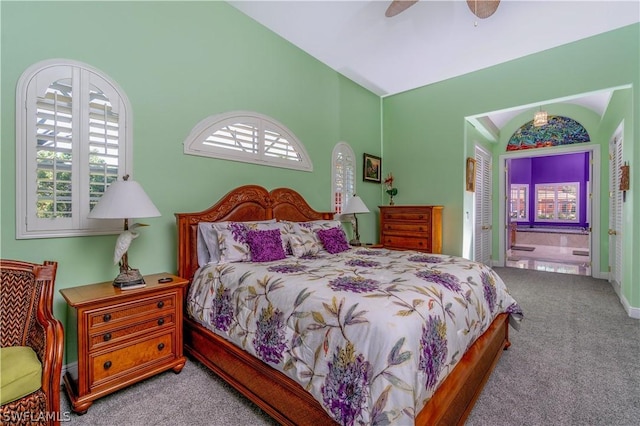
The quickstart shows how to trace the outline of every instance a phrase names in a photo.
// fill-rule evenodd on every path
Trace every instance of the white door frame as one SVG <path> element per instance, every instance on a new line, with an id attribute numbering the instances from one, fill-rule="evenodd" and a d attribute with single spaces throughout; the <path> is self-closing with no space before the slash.
<path id="1" fill-rule="evenodd" d="M 538 157 L 579 152 L 591 151 L 592 173 L 590 177 L 592 198 L 589 204 L 591 212 L 590 221 L 591 231 L 591 273 L 594 278 L 608 278 L 601 275 L 600 266 L 600 196 L 601 192 L 600 175 L 600 146 L 593 144 L 575 144 L 575 145 L 509 152 L 500 155 L 498 163 L 499 196 L 498 201 L 498 230 L 494 235 L 498 235 L 499 243 L 498 258 L 494 260 L 494 266 L 505 267 L 505 261 L 506 248 L 505 243 L 507 235 L 506 222 L 506 209 L 505 205 L 506 195 L 505 163 L 507 159 L 530 157 Z"/>
<path id="2" fill-rule="evenodd" d="M 609 153 L 610 157 L 609 164 L 609 249 L 609 275 L 608 279 L 619 296 L 622 282 L 623 264 L 624 259 L 623 252 L 624 248 L 622 239 L 624 222 L 624 211 L 622 199 L 618 186 L 620 181 L 620 171 L 618 161 L 623 164 L 623 146 L 624 122 L 616 129 L 609 142 Z M 612 144 L 614 147 L 613 153 L 611 150 Z"/>

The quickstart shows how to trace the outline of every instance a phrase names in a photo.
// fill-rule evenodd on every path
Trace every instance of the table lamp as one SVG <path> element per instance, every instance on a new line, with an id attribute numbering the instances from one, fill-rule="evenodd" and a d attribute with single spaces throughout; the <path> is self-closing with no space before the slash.
<path id="1" fill-rule="evenodd" d="M 353 246 L 361 246 L 360 237 L 358 229 L 358 222 L 356 214 L 361 213 L 369 213 L 369 210 L 359 196 L 355 195 L 349 200 L 345 210 L 341 214 L 353 214 L 354 220 L 354 238 L 348 243 Z"/>
<path id="2" fill-rule="evenodd" d="M 146 224 L 137 223 L 129 227 L 129 219 L 148 217 L 157 217 L 161 215 L 156 207 L 138 183 L 128 179 L 130 175 L 125 175 L 122 181 L 115 181 L 110 185 L 89 214 L 87 218 L 104 219 L 124 219 L 124 231 L 118 236 L 114 254 L 114 264 L 119 262 L 120 272 L 112 284 L 123 289 L 144 286 L 145 282 L 138 269 L 132 269 L 128 262 L 128 250 L 131 243 L 139 234 L 136 229 Z"/>

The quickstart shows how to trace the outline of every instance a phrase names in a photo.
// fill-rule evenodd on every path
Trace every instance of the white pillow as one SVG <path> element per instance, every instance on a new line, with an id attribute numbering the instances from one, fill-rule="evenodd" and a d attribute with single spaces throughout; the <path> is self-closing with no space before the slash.
<path id="1" fill-rule="evenodd" d="M 317 236 L 316 232 L 321 229 L 326 229 L 338 227 L 342 227 L 341 222 L 336 220 L 316 220 L 318 221 L 300 222 L 288 222 L 292 233 L 289 237 L 292 252 L 294 256 L 299 257 L 306 255 L 314 255 L 326 251 L 321 241 Z"/>
<path id="2" fill-rule="evenodd" d="M 216 259 L 219 257 L 218 240 L 217 234 L 212 227 L 212 222 L 198 222 L 197 241 L 197 251 L 198 263 L 200 267 L 204 266 L 212 261 L 212 253 L 216 255 Z"/>

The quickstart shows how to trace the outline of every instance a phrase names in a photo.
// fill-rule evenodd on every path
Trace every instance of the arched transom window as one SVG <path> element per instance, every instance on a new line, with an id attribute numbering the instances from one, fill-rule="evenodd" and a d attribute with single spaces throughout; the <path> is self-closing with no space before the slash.
<path id="1" fill-rule="evenodd" d="M 195 126 L 184 143 L 184 154 L 202 156 L 308 171 L 313 171 L 312 163 L 304 147 L 291 131 L 283 125 L 270 117 L 253 112 L 237 111 L 208 117 Z"/>

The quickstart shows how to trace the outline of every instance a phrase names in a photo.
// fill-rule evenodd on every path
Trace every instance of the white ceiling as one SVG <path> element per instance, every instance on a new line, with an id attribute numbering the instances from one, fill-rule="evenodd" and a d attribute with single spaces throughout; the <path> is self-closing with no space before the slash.
<path id="1" fill-rule="evenodd" d="M 380 96 L 388 96 L 464 74 L 634 23 L 640 21 L 640 0 L 568 0 L 562 1 L 540 0 L 534 1 L 502 0 L 496 12 L 487 19 L 478 19 L 470 10 L 465 0 L 422 0 L 393 18 L 384 17 L 391 0 L 312 1 L 231 0 L 231 5 L 335 70 Z M 611 94 L 604 92 L 570 99 L 601 114 Z M 489 117 L 498 129 L 521 110 L 515 108 Z"/>

